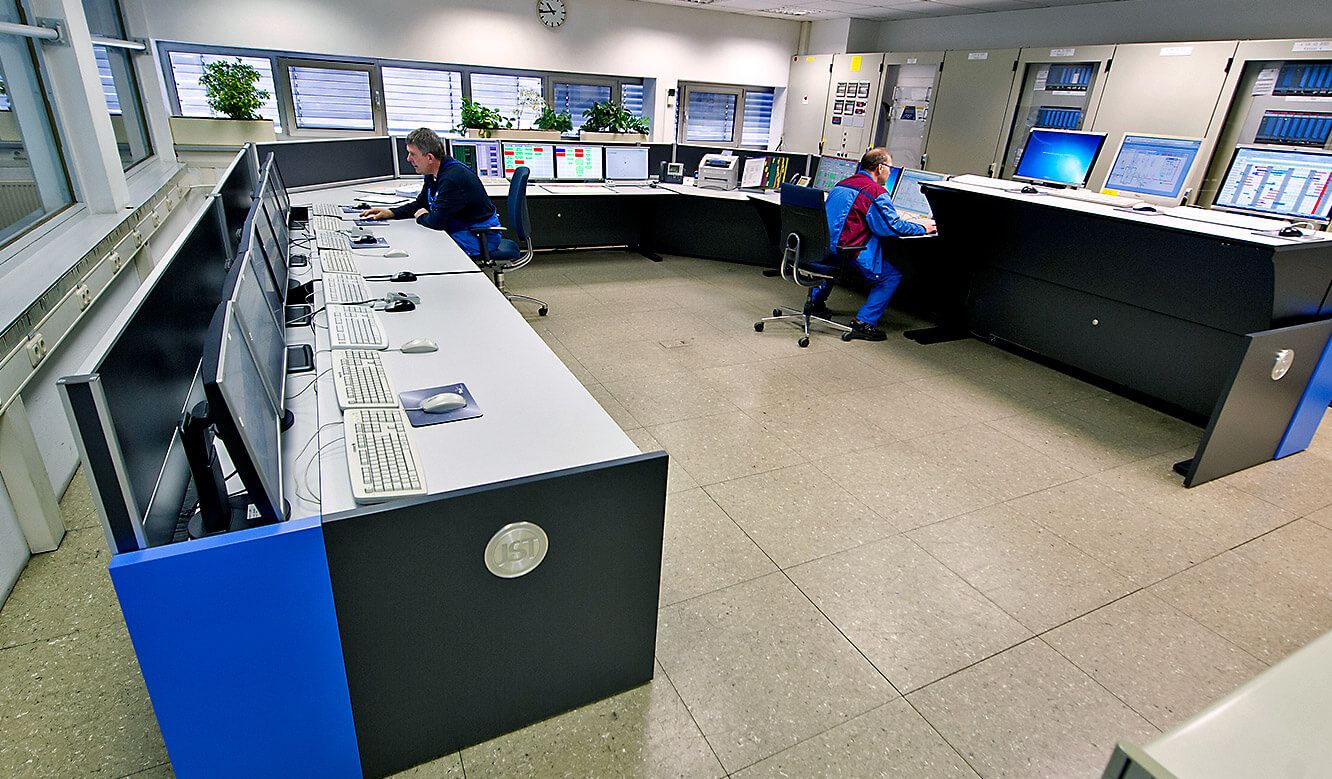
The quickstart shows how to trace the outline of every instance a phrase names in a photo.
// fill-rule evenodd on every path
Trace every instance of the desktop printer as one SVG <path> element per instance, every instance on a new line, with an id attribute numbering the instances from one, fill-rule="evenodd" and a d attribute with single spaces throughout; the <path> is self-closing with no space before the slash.
<path id="1" fill-rule="evenodd" d="M 738 188 L 740 168 L 740 159 L 735 156 L 727 156 L 719 154 L 707 154 L 702 157 L 695 178 L 695 186 L 702 188 L 712 188 L 724 190 L 732 190 Z"/>

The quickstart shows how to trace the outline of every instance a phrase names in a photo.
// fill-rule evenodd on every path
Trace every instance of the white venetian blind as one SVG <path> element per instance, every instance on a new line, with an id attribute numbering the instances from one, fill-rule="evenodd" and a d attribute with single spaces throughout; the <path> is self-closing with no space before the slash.
<path id="1" fill-rule="evenodd" d="M 541 77 L 478 73 L 472 73 L 470 78 L 471 90 L 471 99 L 485 107 L 497 110 L 506 117 L 512 118 L 518 116 L 518 89 L 530 89 L 540 93 L 542 86 Z M 525 115 L 522 122 L 515 122 L 515 127 L 526 127 L 534 117 Z"/>
<path id="2" fill-rule="evenodd" d="M 381 75 L 383 80 L 388 129 L 389 134 L 404 135 L 420 127 L 428 127 L 440 133 L 449 132 L 459 125 L 462 100 L 461 72 L 413 68 L 381 67 Z"/>
<path id="3" fill-rule="evenodd" d="M 321 67 L 291 66 L 288 70 L 290 77 L 296 126 L 300 128 L 374 130 L 374 125 L 370 87 L 370 75 L 367 71 Z"/>
<path id="4" fill-rule="evenodd" d="M 171 51 L 168 56 L 173 80 L 179 101 L 180 115 L 188 117 L 220 117 L 209 106 L 200 79 L 205 64 L 222 60 L 233 61 L 237 59 L 259 71 L 260 77 L 256 86 L 270 96 L 258 110 L 259 115 L 274 121 L 276 131 L 281 132 L 271 62 L 268 58 L 252 57 L 231 57 L 211 54 Z"/>
<path id="5" fill-rule="evenodd" d="M 745 91 L 745 95 L 741 145 L 766 147 L 769 141 L 774 98 L 774 94 L 770 92 Z"/>
<path id="6" fill-rule="evenodd" d="M 686 138 L 688 142 L 719 143 L 731 143 L 733 138 L 738 96 L 734 94 L 699 91 L 689 91 L 688 98 L 686 123 Z"/>

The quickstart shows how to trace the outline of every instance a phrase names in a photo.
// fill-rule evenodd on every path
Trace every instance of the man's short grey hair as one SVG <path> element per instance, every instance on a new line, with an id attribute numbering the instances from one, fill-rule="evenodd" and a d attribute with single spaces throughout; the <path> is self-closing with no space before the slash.
<path id="1" fill-rule="evenodd" d="M 430 128 L 423 127 L 411 131 L 406 138 L 406 144 L 413 146 L 423 155 L 434 155 L 436 159 L 443 160 L 446 156 L 445 145 L 441 138 Z"/>

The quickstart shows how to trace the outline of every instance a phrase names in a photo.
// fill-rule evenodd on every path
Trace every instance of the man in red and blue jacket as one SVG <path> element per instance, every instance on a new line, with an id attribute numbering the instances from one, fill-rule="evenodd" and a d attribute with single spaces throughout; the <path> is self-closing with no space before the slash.
<path id="1" fill-rule="evenodd" d="M 892 204 L 890 194 L 884 187 L 889 177 L 892 158 L 886 149 L 877 146 L 863 156 L 856 174 L 836 184 L 827 197 L 825 206 L 830 238 L 830 251 L 835 251 L 838 245 L 866 245 L 854 259 L 855 265 L 872 286 L 868 297 L 852 322 L 852 337 L 881 342 L 887 336 L 877 326 L 903 275 L 883 259 L 882 238 L 935 233 L 934 220 L 924 218 L 920 224 L 903 220 Z M 831 291 L 832 284 L 826 284 L 814 293 L 816 307 L 825 301 Z"/>

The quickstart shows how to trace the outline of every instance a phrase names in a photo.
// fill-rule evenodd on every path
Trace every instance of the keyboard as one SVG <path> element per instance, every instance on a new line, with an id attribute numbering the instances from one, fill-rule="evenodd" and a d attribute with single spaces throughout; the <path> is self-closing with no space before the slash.
<path id="1" fill-rule="evenodd" d="M 349 250 L 328 249 L 319 251 L 319 256 L 322 272 L 329 273 L 360 274 L 354 257 Z"/>
<path id="2" fill-rule="evenodd" d="M 331 249 L 338 249 L 346 251 L 351 251 L 351 244 L 349 238 L 341 232 L 330 230 L 324 230 L 316 229 L 315 234 L 316 245 L 319 250 Z"/>
<path id="3" fill-rule="evenodd" d="M 397 394 L 384 368 L 378 351 L 354 349 L 332 351 L 332 375 L 338 403 L 341 409 L 358 408 L 398 408 L 400 404 Z"/>
<path id="4" fill-rule="evenodd" d="M 371 503 L 405 497 L 426 495 L 426 491 L 417 451 L 409 431 L 410 423 L 403 409 L 348 409 L 343 416 L 345 442 L 353 499 L 359 504 Z"/>
<path id="5" fill-rule="evenodd" d="M 311 216 L 323 216 L 336 217 L 342 220 L 344 213 L 340 205 L 329 203 L 314 203 L 309 206 Z"/>
<path id="6" fill-rule="evenodd" d="M 360 306 L 347 306 L 334 304 L 325 306 L 332 349 L 374 349 L 381 350 L 387 348 L 388 341 L 378 317 L 373 310 Z"/>
<path id="7" fill-rule="evenodd" d="M 1180 206 L 1164 209 L 1164 212 L 1177 217 L 1214 224 L 1258 231 L 1269 231 L 1278 230 L 1286 226 L 1288 222 L 1284 220 L 1245 215 L 1187 206 Z"/>
<path id="8" fill-rule="evenodd" d="M 609 187 L 639 187 L 651 185 L 655 181 L 650 179 L 632 180 L 612 180 L 608 179 L 604 184 Z"/>
<path id="9" fill-rule="evenodd" d="M 325 215 L 312 215 L 309 221 L 309 226 L 318 231 L 339 231 L 345 229 L 347 226 L 346 222 L 339 216 L 337 217 Z"/>
<path id="10" fill-rule="evenodd" d="M 373 297 L 363 278 L 358 274 L 353 273 L 323 272 L 322 277 L 324 299 L 326 303 L 343 304 L 356 304 L 368 302 Z"/>
<path id="11" fill-rule="evenodd" d="M 1063 198 L 1115 207 L 1128 207 L 1140 201 L 1134 198 L 1110 195 L 1083 189 L 1066 189 L 1062 190 L 1056 190 L 1052 193 Z"/>

